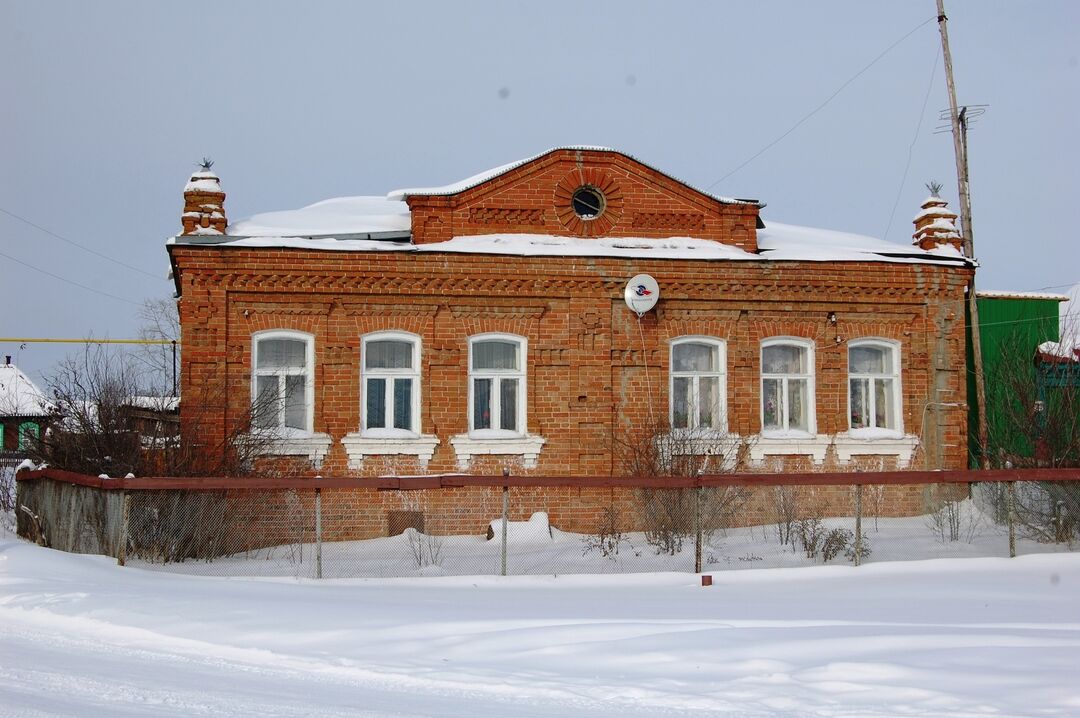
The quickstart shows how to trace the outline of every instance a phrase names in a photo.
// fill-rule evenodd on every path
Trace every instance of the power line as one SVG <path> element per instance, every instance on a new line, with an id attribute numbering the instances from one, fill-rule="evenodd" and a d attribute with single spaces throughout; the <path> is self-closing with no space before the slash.
<path id="1" fill-rule="evenodd" d="M 914 149 L 919 137 L 926 109 L 932 90 L 938 62 L 938 56 L 935 51 L 935 59 L 923 103 L 919 114 L 915 133 L 909 146 L 902 178 L 886 228 L 883 239 L 887 239 L 890 230 L 900 201 L 909 171 Z"/>
<path id="2" fill-rule="evenodd" d="M 860 70 L 846 81 L 824 101 L 799 120 L 789 129 L 741 164 L 707 187 L 706 191 L 710 190 L 746 166 L 780 142 L 827 105 L 846 88 L 874 65 L 893 49 L 924 26 L 937 20 L 936 15 L 922 22 L 887 48 Z"/>
<path id="3" fill-rule="evenodd" d="M 1030 318 L 984 323 L 980 323 L 981 327 L 997 326 L 1033 322 L 1053 322 L 1056 320 L 1052 317 L 1030 317 Z M 1056 319 L 1059 323 L 1061 320 L 1075 317 L 1080 318 L 1080 310 L 1063 313 Z"/>
<path id="4" fill-rule="evenodd" d="M 1030 291 L 1041 291 L 1050 289 L 1069 288 L 1080 284 L 1080 280 L 1064 284 L 1041 287 Z"/>
<path id="5" fill-rule="evenodd" d="M 137 306 L 142 306 L 140 303 L 102 291 L 74 281 L 35 266 L 4 253 L 0 251 L 0 256 L 4 257 L 28 268 L 72 285 L 91 292 L 113 299 Z"/>
<path id="6" fill-rule="evenodd" d="M 152 278 L 161 280 L 163 277 L 151 273 L 111 257 L 67 238 L 10 211 L 0 207 L 1 212 L 34 228 L 84 251 L 118 265 Z"/>
<path id="7" fill-rule="evenodd" d="M 74 338 L 40 338 L 0 337 L 0 343 L 64 343 L 87 344 L 120 344 L 143 345 L 161 345 L 180 344 L 180 340 L 162 339 L 100 339 L 86 338 L 82 339 Z"/>

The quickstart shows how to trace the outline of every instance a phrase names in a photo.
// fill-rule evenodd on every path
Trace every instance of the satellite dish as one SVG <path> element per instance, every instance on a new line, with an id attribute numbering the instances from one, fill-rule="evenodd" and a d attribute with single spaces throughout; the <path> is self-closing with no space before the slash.
<path id="1" fill-rule="evenodd" d="M 624 290 L 624 301 L 630 310 L 641 316 L 655 307 L 660 295 L 658 283 L 650 274 L 639 274 L 630 279 Z"/>

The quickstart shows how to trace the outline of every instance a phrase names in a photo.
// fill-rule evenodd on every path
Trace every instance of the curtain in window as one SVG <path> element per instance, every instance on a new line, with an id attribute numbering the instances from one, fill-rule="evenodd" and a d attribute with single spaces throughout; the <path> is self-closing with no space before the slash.
<path id="1" fill-rule="evenodd" d="M 518 370 L 517 344 L 512 342 L 498 341 L 481 341 L 472 343 L 472 352 L 473 370 Z"/>
<path id="2" fill-rule="evenodd" d="M 892 372 L 892 351 L 879 347 L 857 346 L 849 348 L 849 371 L 853 373 L 876 374 L 886 374 Z"/>
<path id="3" fill-rule="evenodd" d="M 673 365 L 672 370 L 678 372 L 695 372 L 718 371 L 718 352 L 715 346 L 699 343 L 681 343 L 674 347 Z"/>
<path id="4" fill-rule="evenodd" d="M 403 369 L 412 368 L 413 346 L 411 342 L 396 340 L 368 341 L 365 346 L 365 368 L 370 369 Z"/>
<path id="5" fill-rule="evenodd" d="M 254 418 L 256 426 L 266 429 L 273 428 L 278 425 L 279 397 L 278 395 L 279 379 L 278 375 L 256 376 L 256 401 Z"/>
<path id="6" fill-rule="evenodd" d="M 806 373 L 806 352 L 803 347 L 782 344 L 764 347 L 762 355 L 762 372 L 768 374 L 801 374 Z"/>
<path id="7" fill-rule="evenodd" d="M 263 339 L 258 342 L 257 357 L 257 369 L 267 369 L 304 368 L 306 364 L 306 342 L 297 340 L 281 339 Z"/>
<path id="8" fill-rule="evenodd" d="M 394 381 L 394 428 L 412 430 L 412 380 L 407 378 L 396 378 Z"/>
<path id="9" fill-rule="evenodd" d="M 506 430 L 517 431 L 517 396 L 518 380 L 504 378 L 500 380 L 500 428 Z"/>
<path id="10" fill-rule="evenodd" d="M 473 384 L 473 429 L 478 430 L 491 428 L 491 418 L 490 414 L 491 406 L 491 389 L 492 379 L 484 378 L 476 378 Z"/>
<path id="11" fill-rule="evenodd" d="M 285 409 L 284 423 L 286 427 L 303 430 L 307 428 L 306 423 L 306 375 L 290 375 L 285 377 L 284 411 Z"/>
<path id="12" fill-rule="evenodd" d="M 384 428 L 386 424 L 386 408 L 385 404 L 386 386 L 386 378 L 369 378 L 366 383 L 366 411 L 367 427 L 372 428 Z"/>

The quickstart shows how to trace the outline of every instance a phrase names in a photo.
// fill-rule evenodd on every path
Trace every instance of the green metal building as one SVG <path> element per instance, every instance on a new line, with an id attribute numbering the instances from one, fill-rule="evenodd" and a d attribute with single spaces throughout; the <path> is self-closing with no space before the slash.
<path id="1" fill-rule="evenodd" d="M 1070 298 L 1066 295 L 1020 292 L 978 291 L 976 295 L 986 387 L 988 450 L 991 466 L 996 468 L 1028 458 L 1034 459 L 1040 407 L 1045 416 L 1046 405 L 1040 397 L 1041 385 L 1036 361 L 1037 347 L 1044 342 L 1060 340 L 1060 304 Z M 979 426 L 980 418 L 975 401 L 976 389 L 969 330 L 967 352 L 969 420 L 969 455 L 972 468 L 980 467 Z"/>

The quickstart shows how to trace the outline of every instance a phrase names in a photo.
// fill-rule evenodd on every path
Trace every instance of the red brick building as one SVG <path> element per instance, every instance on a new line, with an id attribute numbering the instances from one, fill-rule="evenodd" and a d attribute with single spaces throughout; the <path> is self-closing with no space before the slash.
<path id="1" fill-rule="evenodd" d="M 186 188 L 182 231 L 168 245 L 180 302 L 183 354 L 181 422 L 202 437 L 219 436 L 246 418 L 259 396 L 256 423 L 275 434 L 274 453 L 297 457 L 322 475 L 451 472 L 620 476 L 620 441 L 657 430 L 689 438 L 686 451 L 725 452 L 721 465 L 835 467 L 869 461 L 875 466 L 966 467 L 964 296 L 974 266 L 962 256 L 952 214 L 938 198 L 929 199 L 916 219 L 915 243 L 901 246 L 861 236 L 775 224 L 762 216 L 763 202 L 712 196 L 626 154 L 602 148 L 557 148 L 445 187 L 395 191 L 384 197 L 341 198 L 228 225 L 220 182 L 209 170 L 194 174 Z M 660 300 L 640 317 L 623 302 L 628 282 L 639 274 L 654 277 Z"/>

